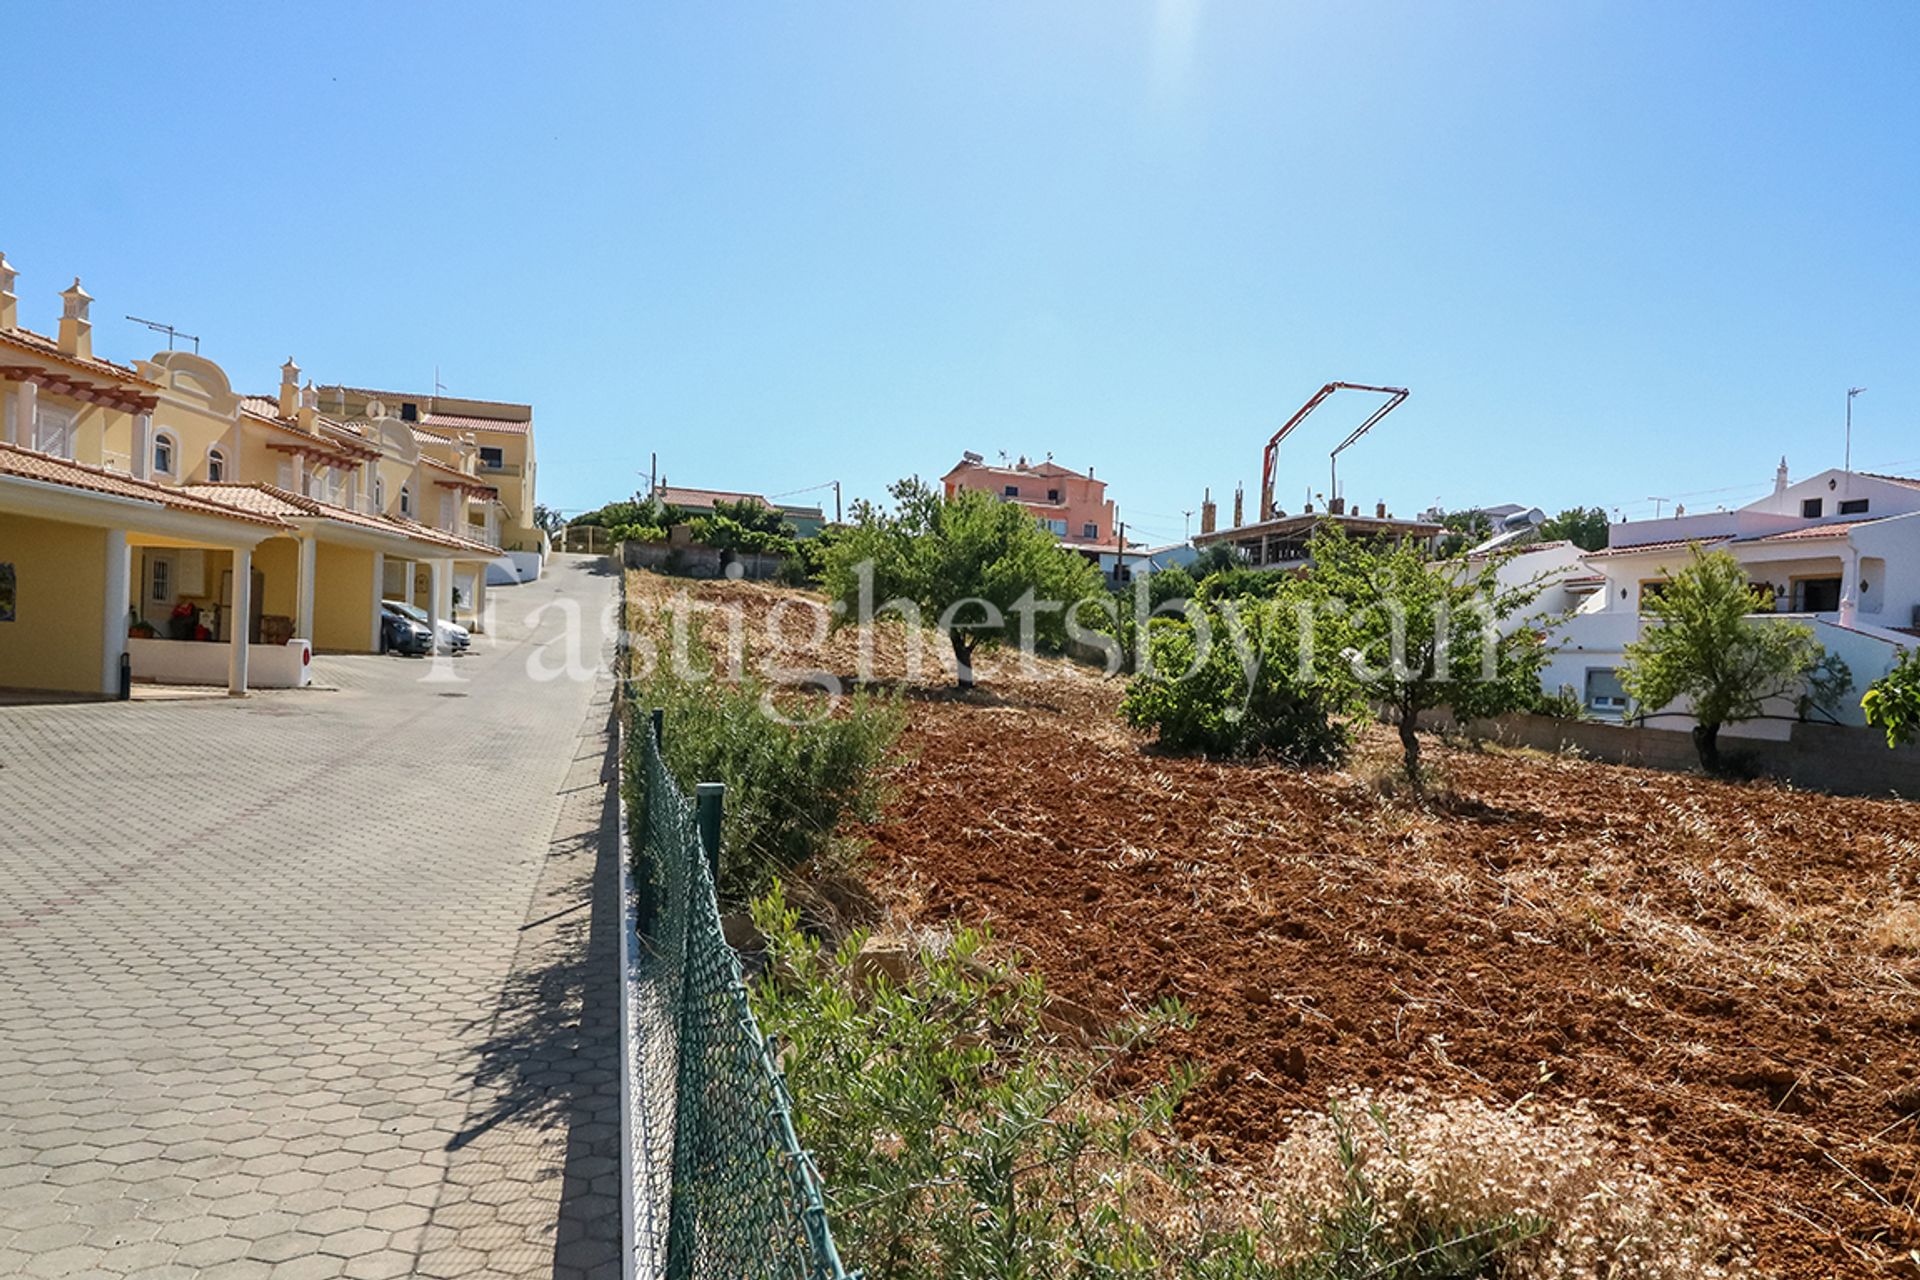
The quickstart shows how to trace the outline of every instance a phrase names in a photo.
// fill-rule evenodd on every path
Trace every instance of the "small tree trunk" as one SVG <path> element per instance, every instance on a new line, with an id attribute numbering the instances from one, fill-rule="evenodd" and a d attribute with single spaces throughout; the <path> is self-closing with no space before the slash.
<path id="1" fill-rule="evenodd" d="M 956 662 L 957 687 L 962 690 L 971 690 L 976 685 L 970 659 L 976 643 L 972 638 L 964 638 L 959 631 L 950 632 L 950 641 Z"/>
<path id="2" fill-rule="evenodd" d="M 1398 731 L 1403 750 L 1405 771 L 1409 782 L 1417 789 L 1419 785 L 1420 747 L 1416 732 L 1416 716 L 1403 709 L 1399 717 Z"/>
<path id="3" fill-rule="evenodd" d="M 1698 724 L 1690 731 L 1703 768 L 1707 773 L 1718 774 L 1721 770 L 1721 759 L 1716 739 L 1721 726 L 1717 724 Z"/>

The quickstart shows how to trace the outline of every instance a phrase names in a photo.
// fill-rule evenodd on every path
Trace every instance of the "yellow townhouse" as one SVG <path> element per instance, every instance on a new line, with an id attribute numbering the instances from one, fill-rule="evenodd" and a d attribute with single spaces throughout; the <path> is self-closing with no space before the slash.
<path id="1" fill-rule="evenodd" d="M 471 609 L 483 608 L 485 564 L 499 553 L 494 546 L 414 517 L 415 497 L 441 480 L 399 421 L 347 424 L 324 418 L 289 360 L 276 398 L 240 396 L 218 364 L 193 352 L 167 351 L 128 367 L 93 357 L 88 297 L 77 283 L 65 292 L 58 336 L 47 338 L 20 325 L 14 270 L 0 256 L 0 394 L 6 413 L 0 445 L 0 686 L 114 696 L 129 678 L 227 684 L 231 691 L 306 683 L 313 649 L 371 653 L 381 647 L 380 600 L 397 597 L 422 605 L 435 620 L 454 616 L 454 583 L 461 572 L 477 583 Z M 484 482 L 447 476 L 448 482 L 485 493 Z"/>
<path id="2" fill-rule="evenodd" d="M 393 417 L 413 428 L 416 441 L 429 458 L 491 486 L 491 497 L 469 504 L 471 527 L 463 533 L 499 545 L 521 581 L 536 576 L 548 548 L 548 538 L 535 522 L 537 468 L 532 405 L 334 385 L 320 387 L 320 404 L 343 421 L 367 421 Z"/>

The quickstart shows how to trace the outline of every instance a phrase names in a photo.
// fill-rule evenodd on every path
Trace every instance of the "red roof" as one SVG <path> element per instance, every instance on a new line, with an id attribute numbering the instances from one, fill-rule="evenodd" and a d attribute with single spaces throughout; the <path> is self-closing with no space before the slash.
<path id="1" fill-rule="evenodd" d="M 653 496 L 663 503 L 688 508 L 711 508 L 718 502 L 736 503 L 742 501 L 748 501 L 771 508 L 775 505 L 762 495 L 752 493 L 692 488 L 660 485 L 655 488 Z"/>
<path id="2" fill-rule="evenodd" d="M 1865 519 L 1814 525 L 1748 539 L 1741 539 L 1741 543 L 1815 540 L 1845 536 L 1854 528 L 1873 523 L 1887 517 L 1870 517 Z"/>
<path id="3" fill-rule="evenodd" d="M 278 515 L 195 494 L 184 487 L 167 486 L 98 467 L 82 464 L 6 444 L 0 444 L 0 474 L 107 495 L 138 500 L 186 513 L 231 519 L 282 529 L 290 527 Z"/>
<path id="4" fill-rule="evenodd" d="M 1897 476 L 1882 473 L 1862 472 L 1860 474 L 1879 480 L 1911 488 L 1920 489 L 1920 479 Z"/>
<path id="5" fill-rule="evenodd" d="M 340 523 L 431 543 L 452 549 L 476 551 L 490 558 L 499 554 L 497 549 L 403 517 L 369 514 L 267 484 L 204 484 L 183 487 L 201 496 L 217 497 L 221 501 L 262 511 L 271 510 L 284 516 L 299 515 L 320 517 Z"/>
<path id="6" fill-rule="evenodd" d="M 159 386 L 129 367 L 93 357 L 82 357 L 61 351 L 56 339 L 17 326 L 12 329 L 0 329 L 0 343 L 123 383 L 133 383 L 146 389 Z"/>
<path id="7" fill-rule="evenodd" d="M 430 429 L 442 431 L 476 431 L 523 435 L 531 429 L 531 419 L 505 420 L 448 414 L 428 413 L 421 421 L 421 425 Z"/>
<path id="8" fill-rule="evenodd" d="M 1587 553 L 1587 558 L 1610 557 L 1642 553 L 1684 549 L 1694 546 L 1716 546 L 1732 541 L 1732 535 L 1719 535 L 1690 539 L 1680 539 L 1656 541 L 1638 544 L 1609 547 L 1595 552 Z"/>

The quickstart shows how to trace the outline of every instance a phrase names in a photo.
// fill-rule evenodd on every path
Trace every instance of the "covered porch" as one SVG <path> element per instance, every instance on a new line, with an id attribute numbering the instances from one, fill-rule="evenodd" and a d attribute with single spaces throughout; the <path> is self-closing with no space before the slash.
<path id="1" fill-rule="evenodd" d="M 127 696 L 134 678 L 225 684 L 230 695 L 243 696 L 257 677 L 304 683 L 304 675 L 285 676 L 282 669 L 305 670 L 304 648 L 255 642 L 256 595 L 265 573 L 254 564 L 261 543 L 292 530 L 283 521 L 204 500 L 177 490 L 32 451 L 0 445 L 0 686 L 111 698 Z M 148 611 L 165 612 L 168 622 L 186 599 L 196 638 L 177 639 L 147 621 Z M 199 575 L 196 595 L 185 594 L 183 557 L 190 557 Z"/>

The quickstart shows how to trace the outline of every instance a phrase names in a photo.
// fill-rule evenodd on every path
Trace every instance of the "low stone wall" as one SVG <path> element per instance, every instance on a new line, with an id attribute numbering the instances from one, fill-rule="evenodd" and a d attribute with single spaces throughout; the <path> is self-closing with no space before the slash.
<path id="1" fill-rule="evenodd" d="M 1880 730 L 1795 722 L 1786 742 L 1720 735 L 1721 751 L 1730 761 L 1748 764 L 1753 772 L 1812 790 L 1838 794 L 1920 797 L 1920 745 L 1889 750 Z M 1698 758 L 1689 732 L 1588 721 L 1569 721 L 1525 713 L 1476 724 L 1473 730 L 1497 742 L 1549 751 L 1573 750 L 1599 760 L 1679 771 L 1698 771 Z"/>
<path id="2" fill-rule="evenodd" d="M 232 646 L 226 642 L 200 642 L 129 637 L 127 644 L 133 678 L 157 683 L 226 686 Z M 254 688 L 303 688 L 311 682 L 311 651 L 306 639 L 294 639 L 278 645 L 252 643 L 248 647 L 248 686 Z"/>
<path id="3" fill-rule="evenodd" d="M 764 581 L 776 577 L 785 563 L 785 557 L 757 552 L 736 552 L 729 554 L 708 546 L 686 543 L 652 542 L 628 542 L 621 543 L 624 566 L 707 580 L 728 575 Z M 738 566 L 738 574 L 731 572 L 732 566 Z"/>

